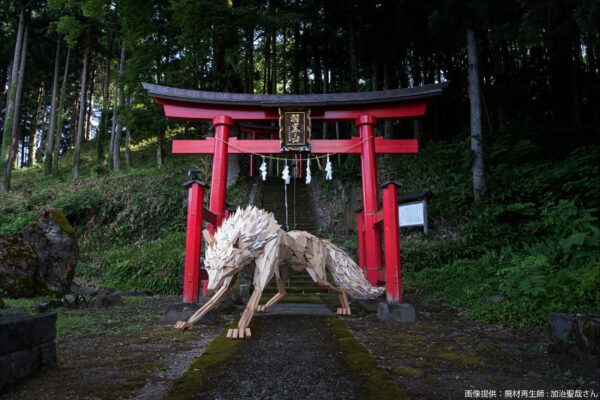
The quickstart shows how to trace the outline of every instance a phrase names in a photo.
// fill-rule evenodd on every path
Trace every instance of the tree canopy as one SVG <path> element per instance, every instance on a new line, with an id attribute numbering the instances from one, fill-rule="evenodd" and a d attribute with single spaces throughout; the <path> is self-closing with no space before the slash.
<path id="1" fill-rule="evenodd" d="M 2 0 L 0 10 L 0 129 L 6 129 L 12 102 L 10 86 L 20 22 L 29 26 L 29 45 L 26 49 L 22 102 L 18 117 L 16 166 L 28 166 L 51 156 L 67 154 L 76 143 L 79 124 L 82 140 L 97 140 L 98 164 L 118 169 L 121 145 L 157 136 L 161 148 L 165 134 L 175 123 L 167 123 L 141 88 L 142 80 L 172 86 L 218 91 L 277 94 L 323 93 L 391 89 L 450 80 L 450 89 L 422 127 L 425 143 L 429 137 L 447 139 L 469 132 L 467 29 L 475 33 L 479 63 L 483 128 L 486 132 L 535 126 L 541 135 L 576 144 L 596 142 L 600 136 L 599 103 L 600 0 L 551 0 L 543 3 L 529 0 L 488 1 L 300 0 L 178 0 L 164 1 L 118 0 L 52 0 L 46 1 Z M 51 113 L 58 111 L 56 140 L 48 146 L 48 127 Z M 398 123 L 385 129 L 392 136 L 411 135 L 414 129 Z M 54 78 L 63 86 L 61 106 L 51 107 Z M 2 149 L 10 147 L 10 133 L 3 132 Z M 195 124 L 184 123 L 185 132 L 196 129 Z M 22 9 L 28 13 L 25 21 L 19 18 Z M 56 76 L 55 56 L 60 57 Z"/>

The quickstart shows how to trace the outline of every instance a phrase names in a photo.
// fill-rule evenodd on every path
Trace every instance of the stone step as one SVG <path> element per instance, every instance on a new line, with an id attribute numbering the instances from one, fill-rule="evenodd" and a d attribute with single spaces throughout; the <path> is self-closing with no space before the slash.
<path id="1" fill-rule="evenodd" d="M 295 190 L 293 181 L 287 188 L 288 222 L 286 225 L 285 200 L 285 189 L 282 180 L 278 178 L 272 178 L 262 182 L 262 192 L 261 207 L 264 209 L 273 213 L 275 218 L 283 229 L 289 228 L 289 230 L 302 230 L 310 232 L 315 232 L 317 224 L 314 215 L 311 203 L 311 197 L 310 188 L 304 184 L 304 179 L 297 179 L 295 183 Z"/>

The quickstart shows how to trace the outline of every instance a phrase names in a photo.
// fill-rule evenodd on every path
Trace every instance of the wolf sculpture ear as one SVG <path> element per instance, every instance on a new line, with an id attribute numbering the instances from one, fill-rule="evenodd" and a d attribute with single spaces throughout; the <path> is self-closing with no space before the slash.
<path id="1" fill-rule="evenodd" d="M 216 244 L 216 240 L 212 234 L 206 229 L 204 230 L 203 231 L 203 235 L 206 241 L 210 247 L 214 247 Z"/>

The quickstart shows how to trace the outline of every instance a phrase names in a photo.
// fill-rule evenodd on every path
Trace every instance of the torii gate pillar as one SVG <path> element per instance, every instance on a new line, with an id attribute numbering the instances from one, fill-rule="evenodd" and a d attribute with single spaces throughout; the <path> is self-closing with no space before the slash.
<path id="1" fill-rule="evenodd" d="M 364 246 L 365 254 L 364 265 L 360 265 L 366 270 L 367 279 L 374 285 L 377 284 L 379 272 L 383 267 L 381 240 L 381 231 L 377 225 L 377 214 L 379 210 L 376 157 L 374 128 L 376 123 L 376 118 L 370 115 L 362 115 L 355 121 L 359 131 L 362 143 L 361 160 L 363 207 Z"/>
<path id="2" fill-rule="evenodd" d="M 211 224 L 207 227 L 213 235 L 217 227 L 221 225 L 222 221 L 225 216 L 226 202 L 227 172 L 228 174 L 228 144 L 231 127 L 233 126 L 233 119 L 228 116 L 218 116 L 213 119 L 212 123 L 215 131 L 214 154 L 210 197 L 209 210 L 216 215 L 216 226 Z"/>

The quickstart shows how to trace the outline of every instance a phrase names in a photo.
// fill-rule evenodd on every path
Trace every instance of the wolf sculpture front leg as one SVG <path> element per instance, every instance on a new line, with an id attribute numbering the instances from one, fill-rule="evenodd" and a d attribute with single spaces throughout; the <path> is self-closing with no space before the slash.
<path id="1" fill-rule="evenodd" d="M 179 321 L 175 324 L 174 328 L 181 330 L 185 330 L 191 328 L 193 324 L 199 320 L 209 311 L 215 307 L 219 305 L 222 300 L 228 293 L 231 289 L 233 285 L 233 281 L 229 281 L 216 291 L 214 295 L 199 309 L 186 321 Z"/>
<path id="2" fill-rule="evenodd" d="M 249 325 L 253 317 L 265 287 L 272 278 L 279 263 L 279 257 L 280 251 L 279 244 L 281 240 L 281 234 L 277 237 L 266 244 L 262 255 L 255 260 L 255 269 L 253 282 L 254 284 L 254 290 L 238 323 L 238 328 L 229 330 L 227 334 L 227 338 L 236 339 L 250 338 L 251 332 Z"/>

